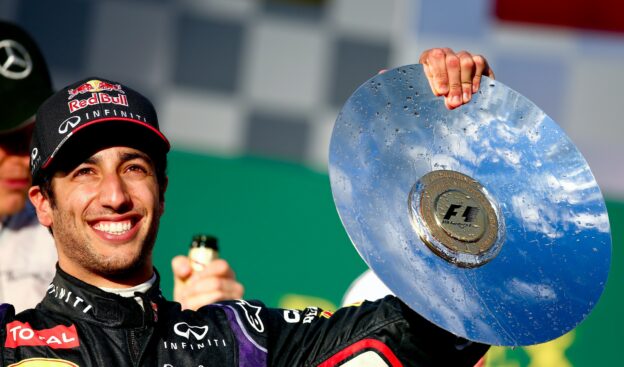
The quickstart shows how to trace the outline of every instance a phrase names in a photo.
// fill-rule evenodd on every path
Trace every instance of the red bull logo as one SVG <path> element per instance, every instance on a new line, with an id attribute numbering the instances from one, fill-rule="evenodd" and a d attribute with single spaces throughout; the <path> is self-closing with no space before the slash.
<path id="1" fill-rule="evenodd" d="M 78 99 L 69 101 L 68 105 L 70 113 L 72 113 L 88 106 L 99 104 L 113 104 L 117 105 L 128 106 L 128 102 L 126 94 L 120 94 L 116 96 L 112 96 L 106 93 L 98 92 L 100 93 L 92 93 L 88 98 L 81 100 Z"/>
<path id="2" fill-rule="evenodd" d="M 68 89 L 68 93 L 69 95 L 68 100 L 72 99 L 78 95 L 89 93 L 105 91 L 116 91 L 121 93 L 125 93 L 122 89 L 121 84 L 114 84 L 103 81 L 97 80 L 91 80 L 82 84 L 77 87 L 72 89 Z"/>

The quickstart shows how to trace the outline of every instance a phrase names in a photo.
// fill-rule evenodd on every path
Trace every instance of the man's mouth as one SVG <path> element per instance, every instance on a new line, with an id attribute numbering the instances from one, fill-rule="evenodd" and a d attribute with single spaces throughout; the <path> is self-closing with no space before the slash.
<path id="1" fill-rule="evenodd" d="M 128 232 L 132 227 L 132 220 L 125 220 L 123 221 L 119 221 L 115 222 L 111 221 L 100 221 L 93 225 L 93 228 L 99 231 L 114 235 L 121 235 Z"/>
<path id="2" fill-rule="evenodd" d="M 30 179 L 26 178 L 2 178 L 4 179 L 0 179 L 0 185 L 6 188 L 13 190 L 21 190 L 26 189 L 30 187 Z"/>

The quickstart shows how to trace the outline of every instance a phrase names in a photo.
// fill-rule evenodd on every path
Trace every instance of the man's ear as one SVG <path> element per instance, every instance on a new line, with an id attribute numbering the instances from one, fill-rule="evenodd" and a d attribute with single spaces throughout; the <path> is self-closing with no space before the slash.
<path id="1" fill-rule="evenodd" d="M 31 202 L 36 210 L 36 213 L 39 221 L 43 226 L 50 227 L 53 221 L 51 201 L 44 195 L 39 186 L 33 186 L 28 190 L 28 195 Z"/>

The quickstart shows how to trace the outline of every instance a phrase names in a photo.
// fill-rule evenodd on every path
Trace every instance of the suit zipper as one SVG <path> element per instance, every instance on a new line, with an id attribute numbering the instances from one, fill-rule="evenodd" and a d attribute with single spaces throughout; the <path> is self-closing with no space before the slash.
<path id="1" fill-rule="evenodd" d="M 138 365 L 140 352 L 138 343 L 135 332 L 134 330 L 130 330 L 130 347 L 132 355 L 133 358 L 132 358 L 135 365 Z"/>

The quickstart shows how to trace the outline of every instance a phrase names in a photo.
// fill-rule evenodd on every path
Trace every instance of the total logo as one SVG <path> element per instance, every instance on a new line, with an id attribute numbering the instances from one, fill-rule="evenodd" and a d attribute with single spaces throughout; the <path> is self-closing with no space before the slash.
<path id="1" fill-rule="evenodd" d="M 125 93 L 122 88 L 120 84 L 114 84 L 103 81 L 97 80 L 90 80 L 72 89 L 68 89 L 68 101 L 80 94 L 91 93 L 105 91 L 117 91 L 121 93 Z"/>
<path id="2" fill-rule="evenodd" d="M 19 321 L 14 321 L 6 325 L 7 335 L 5 343 L 5 348 L 15 348 L 23 346 L 47 346 L 53 349 L 68 349 L 80 346 L 77 332 L 74 325 L 69 326 L 59 325 L 49 329 L 35 330 L 27 323 L 23 323 Z"/>

